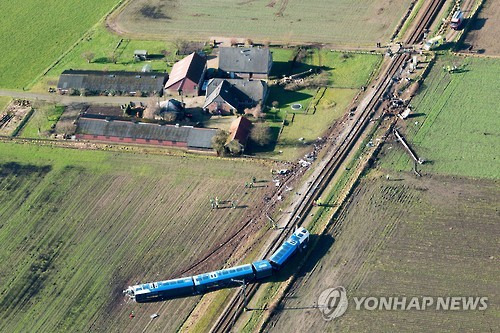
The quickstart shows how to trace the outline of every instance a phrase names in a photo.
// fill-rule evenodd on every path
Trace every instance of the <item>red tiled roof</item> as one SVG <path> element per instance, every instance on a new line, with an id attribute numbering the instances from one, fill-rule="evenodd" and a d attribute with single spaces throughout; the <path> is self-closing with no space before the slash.
<path id="1" fill-rule="evenodd" d="M 166 89 L 182 80 L 189 79 L 194 82 L 199 82 L 200 78 L 203 73 L 206 63 L 206 59 L 194 52 L 193 53 L 174 64 L 168 80 L 165 86 Z M 182 85 L 178 88 L 182 90 Z"/>
<path id="2" fill-rule="evenodd" d="M 249 120 L 245 117 L 238 117 L 238 118 L 234 120 L 231 124 L 230 129 L 230 134 L 228 138 L 228 142 L 232 142 L 230 141 L 237 139 L 240 144 L 245 145 L 247 140 L 250 133 L 250 129 L 252 125 L 251 121 Z"/>

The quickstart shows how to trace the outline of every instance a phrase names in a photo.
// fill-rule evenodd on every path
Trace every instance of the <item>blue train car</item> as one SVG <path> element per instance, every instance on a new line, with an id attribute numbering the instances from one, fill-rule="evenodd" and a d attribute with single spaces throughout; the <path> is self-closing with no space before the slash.
<path id="1" fill-rule="evenodd" d="M 127 289 L 124 292 L 135 298 L 136 302 L 151 302 L 174 298 L 183 296 L 192 295 L 195 291 L 192 277 L 186 277 L 177 279 L 155 282 L 132 286 Z"/>
<path id="2" fill-rule="evenodd" d="M 239 284 L 234 280 L 241 280 L 250 281 L 255 279 L 255 274 L 251 264 L 244 265 L 238 266 L 231 268 L 225 269 L 199 275 L 193 276 L 195 290 L 199 292 L 203 292 L 221 287 L 225 287 Z"/>
<path id="3" fill-rule="evenodd" d="M 138 302 L 149 302 L 158 301 L 201 293 L 223 287 L 239 285 L 242 281 L 249 282 L 271 276 L 274 270 L 278 270 L 297 252 L 303 249 L 309 241 L 309 232 L 303 227 L 296 230 L 278 249 L 268 260 L 261 260 L 253 263 L 207 273 L 201 274 L 195 276 L 143 284 L 128 287 L 124 292 L 126 294 Z"/>
<path id="4" fill-rule="evenodd" d="M 275 269 L 279 269 L 298 251 L 305 247 L 309 239 L 309 232 L 305 228 L 301 227 L 294 232 L 271 256 L 269 260 L 271 264 Z"/>
<path id="5" fill-rule="evenodd" d="M 253 263 L 252 264 L 255 274 L 256 279 L 262 279 L 271 276 L 273 272 L 272 266 L 268 260 L 261 260 Z"/>

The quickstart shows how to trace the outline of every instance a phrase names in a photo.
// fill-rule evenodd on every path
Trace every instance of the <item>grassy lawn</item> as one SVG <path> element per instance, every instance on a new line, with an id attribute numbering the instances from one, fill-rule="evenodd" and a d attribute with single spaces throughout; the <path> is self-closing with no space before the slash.
<path id="1" fill-rule="evenodd" d="M 126 286 L 138 282 L 179 277 L 186 268 L 209 253 L 241 226 L 240 222 L 256 207 L 266 188 L 256 189 L 243 195 L 243 180 L 253 175 L 263 180 L 269 174 L 268 168 L 248 161 L 221 160 L 213 157 L 165 156 L 55 148 L 25 144 L 1 143 L 0 148 L 0 290 L 2 296 L 0 303 L 0 332 L 26 332 L 107 331 L 133 332 L 141 330 L 149 324 L 152 312 L 161 315 L 148 327 L 154 331 L 176 331 L 195 305 L 199 297 L 184 298 L 163 303 L 141 304 L 126 302 L 121 292 Z M 246 208 L 210 210 L 208 198 L 215 195 L 225 199 L 237 199 Z M 198 266 L 194 271 L 200 272 L 218 268 L 226 261 L 227 254 L 220 254 L 204 266 Z M 130 320 L 129 315 L 133 310 L 135 318 Z"/>
<path id="2" fill-rule="evenodd" d="M 318 104 L 315 113 L 312 109 L 306 114 L 297 113 L 293 118 L 293 123 L 291 114 L 287 116 L 288 124 L 284 129 L 275 148 L 276 151 L 282 151 L 279 158 L 287 160 L 297 158 L 310 143 L 315 141 L 334 121 L 343 115 L 347 107 L 357 93 L 356 89 L 345 89 L 327 88 L 323 97 Z M 302 137 L 304 139 L 299 141 Z"/>
<path id="3" fill-rule="evenodd" d="M 1 96 L 0 97 L 0 112 L 1 112 L 5 109 L 12 99 L 11 97 Z"/>
<path id="4" fill-rule="evenodd" d="M 43 4 L 43 11 L 41 12 L 40 1 L 32 0 L 21 1 L 6 0 L 0 2 L 0 43 L 3 47 L 2 58 L 0 62 L 0 87 L 20 89 L 31 83 L 35 77 L 50 65 L 64 52 L 72 45 L 90 28 L 117 4 L 119 0 L 104 0 L 87 2 L 78 0 L 58 1 L 50 1 Z"/>
<path id="5" fill-rule="evenodd" d="M 59 119 L 64 111 L 64 106 L 61 106 L 49 104 L 43 104 L 35 108 L 35 111 L 25 126 L 22 130 L 20 134 L 21 137 L 32 138 L 41 138 L 49 136 L 49 132 Z"/>
<path id="6" fill-rule="evenodd" d="M 181 5 L 176 1 L 148 0 L 131 1 L 117 19 L 116 23 L 120 29 L 141 36 L 152 35 L 173 38 L 180 36 L 193 39 L 206 40 L 213 36 L 240 37 L 248 37 L 258 40 L 269 39 L 273 41 L 292 42 L 320 42 L 354 46 L 373 47 L 377 41 L 388 41 L 397 24 L 410 4 L 410 0 L 393 1 L 389 0 L 316 0 L 300 1 L 296 0 L 284 1 L 255 0 L 251 1 L 229 0 L 183 0 Z M 143 11 L 149 7 L 149 15 Z"/>
<path id="7" fill-rule="evenodd" d="M 273 133 L 277 137 L 284 119 L 286 119 L 286 124 L 273 152 L 268 151 L 265 155 L 287 160 L 296 159 L 311 142 L 322 136 L 325 131 L 339 118 L 343 115 L 347 107 L 361 87 L 366 85 L 381 62 L 382 57 L 378 55 L 346 53 L 334 52 L 322 49 L 310 49 L 308 55 L 304 58 L 302 63 L 292 64 L 295 51 L 291 49 L 272 49 L 274 62 L 271 75 L 278 78 L 285 74 L 302 72 L 311 68 L 320 67 L 330 74 L 330 81 L 327 88 L 321 88 L 319 92 L 315 89 L 303 89 L 296 91 L 290 91 L 281 86 L 275 85 L 270 87 L 269 94 L 267 101 L 268 109 L 266 118 Z M 301 104 L 302 108 L 296 111 L 290 107 L 294 104 Z M 275 110 L 272 106 L 273 101 L 278 102 L 278 106 Z M 313 105 L 317 105 L 314 112 Z"/>
<path id="8" fill-rule="evenodd" d="M 424 88 L 414 100 L 415 112 L 416 116 L 407 120 L 406 135 L 419 156 L 429 161 L 420 168 L 425 172 L 432 172 L 444 174 L 494 178 L 500 175 L 500 161 L 498 157 L 500 120 L 498 116 L 498 100 L 500 100 L 500 90 L 496 89 L 500 75 L 500 61 L 493 59 L 467 59 L 444 56 L 439 59 L 424 82 Z M 411 164 L 409 158 L 398 146 L 397 150 L 391 150 L 384 166 L 398 170 L 410 170 Z M 443 66 L 454 65 L 465 65 L 463 72 L 451 74 L 443 70 Z"/>
<path id="9" fill-rule="evenodd" d="M 94 29 L 90 34 L 89 38 L 85 39 L 70 52 L 34 86 L 33 90 L 40 91 L 46 91 L 48 87 L 57 85 L 58 77 L 64 70 L 69 69 L 106 70 L 115 70 L 140 71 L 144 65 L 150 64 L 153 71 L 165 72 L 166 70 L 170 71 L 172 65 L 179 57 L 175 56 L 175 47 L 171 42 L 131 40 L 125 39 L 120 43 L 121 37 L 112 34 L 103 27 L 99 26 Z M 133 56 L 135 50 L 143 50 L 147 50 L 149 54 L 153 56 L 153 60 L 135 62 Z M 86 52 L 93 52 L 94 58 L 90 63 L 81 56 Z M 171 53 L 165 59 L 162 54 L 163 49 Z M 111 59 L 113 54 L 116 60 L 116 64 Z"/>

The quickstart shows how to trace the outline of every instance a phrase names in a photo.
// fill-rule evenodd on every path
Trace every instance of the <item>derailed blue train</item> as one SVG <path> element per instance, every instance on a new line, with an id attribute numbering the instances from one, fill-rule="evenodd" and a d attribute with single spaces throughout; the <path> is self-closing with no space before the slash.
<path id="1" fill-rule="evenodd" d="M 126 294 L 137 302 L 152 302 L 175 298 L 202 293 L 221 288 L 239 285 L 241 281 L 250 282 L 265 278 L 271 276 L 273 272 L 280 270 L 290 257 L 305 247 L 309 239 L 309 233 L 305 228 L 301 227 L 294 232 L 268 259 L 257 261 L 253 263 L 193 276 L 163 281 L 141 284 L 128 287 L 124 292 Z"/>

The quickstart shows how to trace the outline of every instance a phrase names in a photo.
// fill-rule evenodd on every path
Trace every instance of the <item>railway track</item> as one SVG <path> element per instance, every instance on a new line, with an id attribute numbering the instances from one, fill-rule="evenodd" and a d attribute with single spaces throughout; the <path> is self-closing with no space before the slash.
<path id="1" fill-rule="evenodd" d="M 379 108 L 385 95 L 392 88 L 393 80 L 411 55 L 406 54 L 397 54 L 393 56 L 379 81 L 374 88 L 357 108 L 355 113 L 356 117 L 349 131 L 323 159 L 324 163 L 318 175 L 312 182 L 298 204 L 293 211 L 285 226 L 274 239 L 270 246 L 263 252 L 263 257 L 267 257 L 279 247 L 295 228 L 302 224 L 313 206 L 314 201 L 317 200 L 348 155 L 372 117 Z M 219 317 L 209 332 L 230 332 L 237 318 L 244 309 L 244 301 L 240 296 L 240 292 L 235 292 L 228 304 Z M 422 39 L 425 30 L 429 28 L 445 0 L 430 0 L 423 14 L 410 33 L 406 41 L 406 45 L 414 45 Z M 255 283 L 246 288 L 247 299 L 250 299 L 258 289 L 261 283 Z"/>

